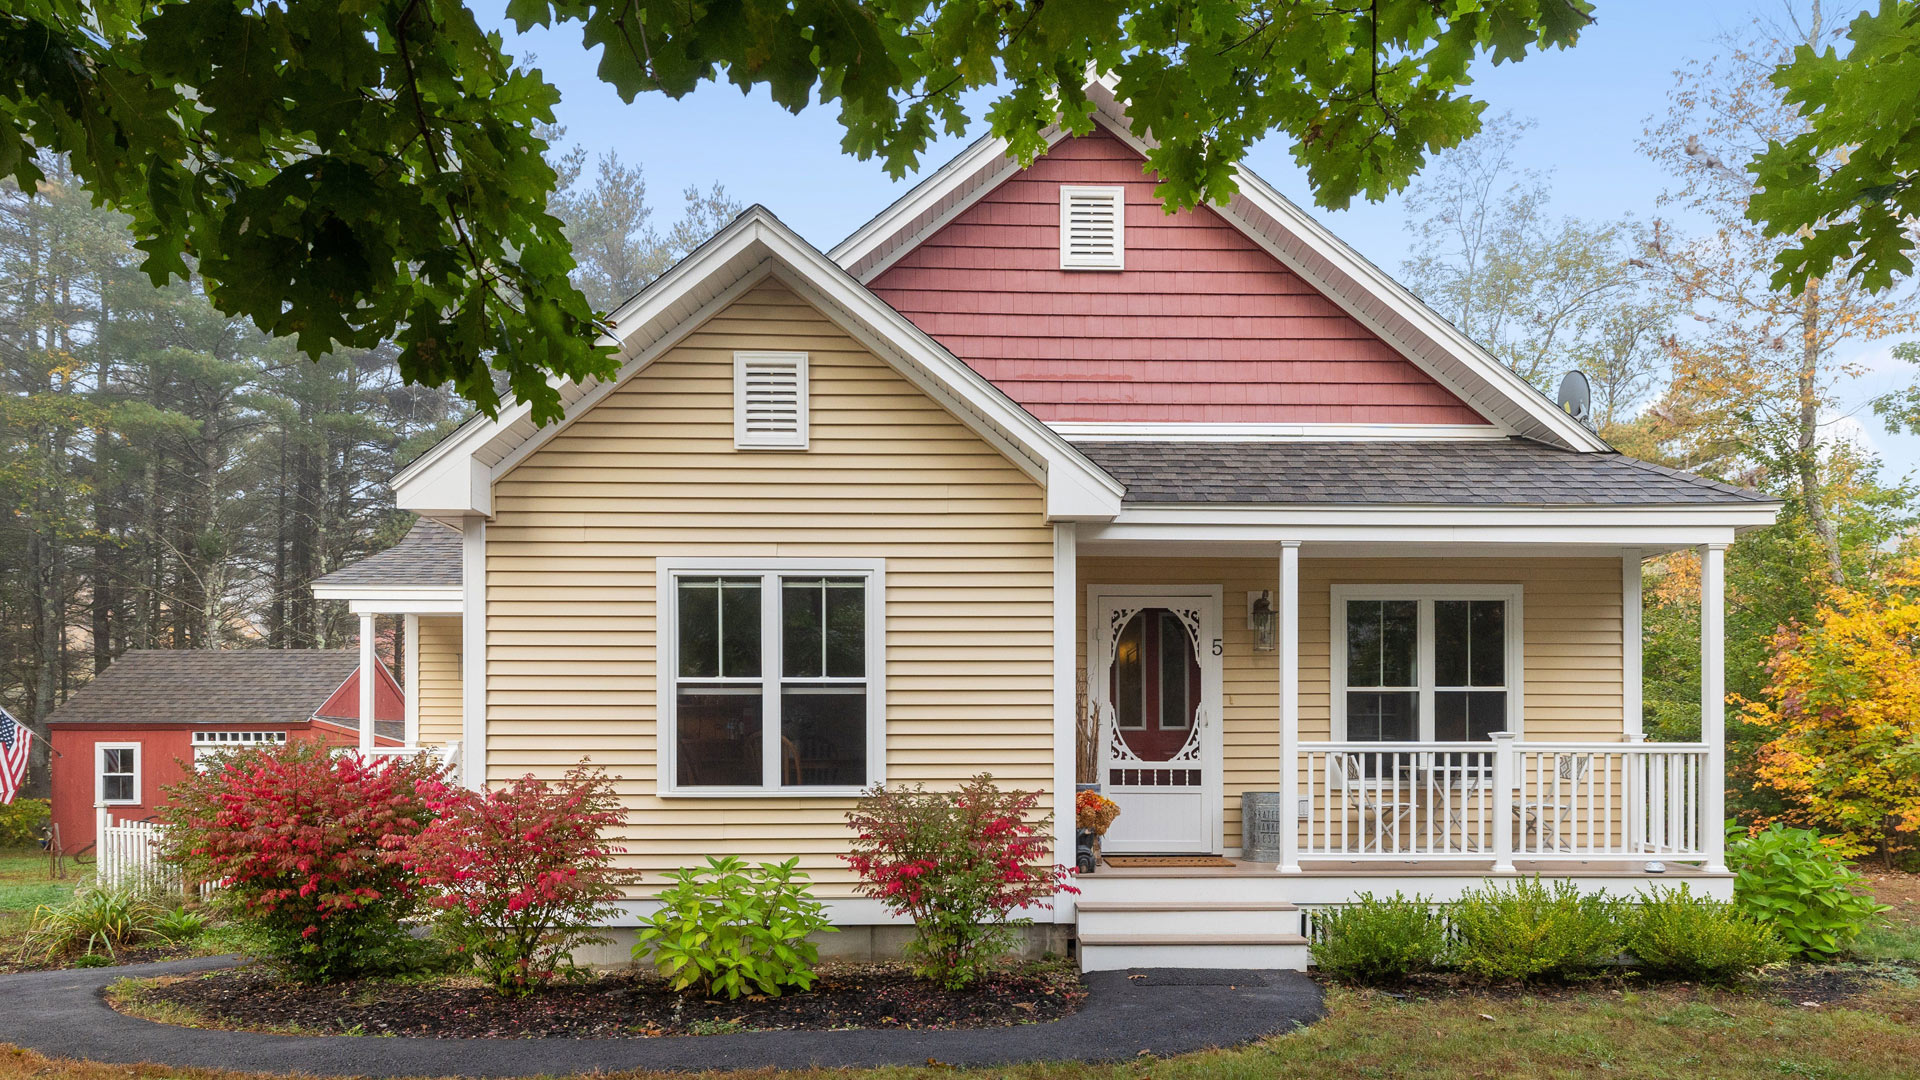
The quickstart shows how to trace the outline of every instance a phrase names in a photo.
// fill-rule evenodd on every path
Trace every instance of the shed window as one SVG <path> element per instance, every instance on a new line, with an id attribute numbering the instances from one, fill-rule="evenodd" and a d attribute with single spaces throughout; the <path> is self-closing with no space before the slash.
<path id="1" fill-rule="evenodd" d="M 140 802 L 139 745 L 129 744 L 96 744 L 96 801 L 107 804 L 136 804 Z"/>
<path id="2" fill-rule="evenodd" d="M 663 791 L 686 794 L 738 792 L 853 793 L 880 781 L 882 694 L 881 568 L 877 562 L 835 560 L 820 566 L 709 567 L 666 570 L 664 626 L 672 626 L 670 687 L 662 704 L 671 763 Z"/>
<path id="3" fill-rule="evenodd" d="M 1061 216 L 1061 269 L 1119 270 L 1124 268 L 1124 188 L 1117 186 L 1090 187 L 1084 186 L 1063 186 L 1060 190 Z"/>
<path id="4" fill-rule="evenodd" d="M 808 358 L 805 352 L 740 352 L 734 353 L 735 413 L 735 447 L 754 449 L 805 449 L 808 444 Z"/>

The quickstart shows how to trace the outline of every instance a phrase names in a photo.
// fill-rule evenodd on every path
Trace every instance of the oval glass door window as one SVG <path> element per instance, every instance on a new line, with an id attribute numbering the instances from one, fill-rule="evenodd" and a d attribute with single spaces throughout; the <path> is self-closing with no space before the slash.
<path id="1" fill-rule="evenodd" d="M 1116 729 L 1131 753 L 1144 762 L 1162 762 L 1172 760 L 1191 738 L 1201 697 L 1201 670 L 1193 638 L 1182 618 L 1165 608 L 1146 608 L 1134 613 L 1115 641 L 1109 687 Z"/>

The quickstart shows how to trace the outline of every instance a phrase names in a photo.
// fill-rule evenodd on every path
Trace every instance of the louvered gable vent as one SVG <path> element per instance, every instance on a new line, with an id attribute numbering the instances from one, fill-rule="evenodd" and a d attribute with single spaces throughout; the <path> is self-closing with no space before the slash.
<path id="1" fill-rule="evenodd" d="M 1116 270 L 1124 268 L 1124 188 L 1117 186 L 1062 186 L 1061 191 L 1061 268 L 1066 269 L 1095 269 Z"/>
<path id="2" fill-rule="evenodd" d="M 735 352 L 735 444 L 737 448 L 805 449 L 808 443 L 807 354 L 803 352 Z"/>

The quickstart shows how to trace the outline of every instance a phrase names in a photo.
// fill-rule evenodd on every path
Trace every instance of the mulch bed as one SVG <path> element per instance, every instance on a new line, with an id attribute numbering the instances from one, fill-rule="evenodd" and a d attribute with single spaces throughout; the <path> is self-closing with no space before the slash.
<path id="1" fill-rule="evenodd" d="M 401 982 L 366 980 L 316 987 L 288 983 L 264 968 L 246 968 L 157 982 L 137 992 L 136 1014 L 148 1002 L 183 1009 L 203 1019 L 206 1026 L 256 1030 L 434 1037 L 574 1037 L 607 1038 L 713 1034 L 747 1030 L 874 1028 L 982 1028 L 1051 1021 L 1074 1011 L 1086 995 L 1078 977 L 1064 966 L 1030 967 L 997 974 L 967 992 L 945 991 L 896 967 L 877 965 L 823 965 L 813 989 L 774 997 L 709 1000 L 672 992 L 653 974 L 619 973 L 549 987 L 521 999 L 500 998 L 470 977 Z"/>
<path id="2" fill-rule="evenodd" d="M 1555 999 L 1609 992 L 1616 993 L 1654 989 L 1720 989 L 1763 995 L 1782 1004 L 1815 1007 L 1839 1004 L 1899 980 L 1920 978 L 1920 970 L 1897 964 L 1878 965 L 1791 963 L 1724 987 L 1703 987 L 1694 983 L 1648 979 L 1634 974 L 1605 975 L 1561 983 L 1552 982 L 1488 984 L 1455 972 L 1416 975 L 1396 986 L 1375 989 L 1393 998 L 1420 1000 L 1464 995 L 1505 1001 L 1527 997 Z M 1326 985 L 1341 985 L 1338 981 L 1314 972 L 1312 977 Z"/>

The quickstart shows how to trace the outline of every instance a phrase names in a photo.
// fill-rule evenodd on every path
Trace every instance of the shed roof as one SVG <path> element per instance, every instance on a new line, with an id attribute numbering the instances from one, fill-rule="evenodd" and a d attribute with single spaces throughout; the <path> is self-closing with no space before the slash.
<path id="1" fill-rule="evenodd" d="M 421 517 L 397 545 L 316 579 L 313 583 L 315 588 L 364 587 L 418 588 L 423 587 L 459 587 L 462 583 L 463 534 L 432 520 Z"/>
<path id="2" fill-rule="evenodd" d="M 356 670 L 359 660 L 357 650 L 299 650 L 243 649 L 239 650 L 129 650 L 49 715 L 51 723 L 139 724 L 217 726 L 303 724 Z"/>
<path id="3" fill-rule="evenodd" d="M 1766 506 L 1778 502 L 1770 496 L 1615 453 L 1580 453 L 1521 439 L 1501 441 L 1254 442 L 1146 441 L 1085 442 L 1079 445 L 1088 456 L 1125 485 L 1127 504 L 1177 504 L 1540 507 Z"/>

